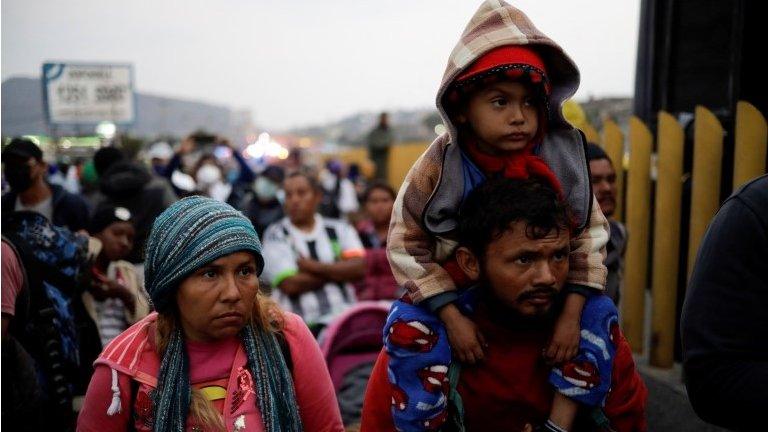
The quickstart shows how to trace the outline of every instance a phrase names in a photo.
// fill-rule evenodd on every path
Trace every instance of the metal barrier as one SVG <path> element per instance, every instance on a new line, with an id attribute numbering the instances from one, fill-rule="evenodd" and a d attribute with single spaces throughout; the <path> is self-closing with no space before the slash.
<path id="1" fill-rule="evenodd" d="M 674 117 L 664 111 L 659 114 L 655 159 L 652 154 L 653 138 L 647 126 L 636 117 L 629 120 L 629 158 L 626 194 L 618 199 L 626 213 L 616 212 L 617 219 L 624 218 L 629 234 L 625 261 L 622 308 L 622 327 L 633 351 L 642 353 L 645 342 L 645 294 L 650 276 L 651 283 L 650 364 L 667 368 L 674 364 L 674 350 L 678 305 L 678 283 L 680 270 L 690 275 L 700 245 L 708 225 L 720 206 L 723 157 L 724 129 L 715 115 L 703 106 L 695 109 L 690 214 L 682 214 L 684 174 L 685 138 L 682 127 Z M 765 173 L 768 136 L 765 117 L 748 102 L 738 102 L 734 139 L 733 190 Z M 601 142 L 617 170 L 617 181 L 622 178 L 623 138 L 615 122 L 605 121 Z M 689 218 L 688 244 L 680 245 L 680 222 L 684 216 Z M 681 250 L 687 252 L 687 269 L 678 269 Z M 651 173 L 655 173 L 655 195 L 651 189 Z M 653 240 L 649 239 L 649 228 L 653 225 Z M 620 195 L 623 187 L 620 183 L 618 187 Z M 653 251 L 649 257 L 649 245 Z"/>

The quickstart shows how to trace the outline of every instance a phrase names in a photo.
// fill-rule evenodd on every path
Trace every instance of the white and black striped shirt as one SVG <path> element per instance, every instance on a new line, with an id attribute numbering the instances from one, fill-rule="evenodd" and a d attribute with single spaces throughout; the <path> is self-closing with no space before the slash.
<path id="1" fill-rule="evenodd" d="M 316 213 L 314 227 L 311 233 L 304 232 L 293 225 L 287 217 L 269 226 L 264 234 L 263 251 L 265 266 L 262 277 L 271 283 L 273 290 L 272 296 L 284 309 L 298 314 L 308 323 L 314 323 L 324 317 L 336 315 L 355 302 L 354 287 L 349 283 L 328 282 L 322 288 L 296 296 L 288 296 L 281 292 L 278 286 L 281 281 L 297 273 L 297 258 L 302 257 L 310 258 L 325 263 L 338 262 L 342 256 L 363 256 L 364 249 L 354 228 L 347 223 L 336 219 L 326 219 Z"/>

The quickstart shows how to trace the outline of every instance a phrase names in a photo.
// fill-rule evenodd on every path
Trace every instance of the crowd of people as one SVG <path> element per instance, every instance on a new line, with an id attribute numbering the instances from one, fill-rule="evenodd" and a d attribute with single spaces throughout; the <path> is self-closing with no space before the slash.
<path id="1" fill-rule="evenodd" d="M 254 166 L 226 138 L 194 132 L 174 148 L 163 142 L 148 149 L 146 162 L 129 157 L 117 146 L 101 147 L 65 187 L 54 183 L 41 149 L 27 138 L 14 138 L 3 150 L 2 249 L 3 425 L 16 430 L 292 431 L 387 430 L 596 430 L 645 431 L 645 390 L 619 326 L 617 308 L 625 230 L 611 217 L 615 203 L 615 173 L 608 157 L 563 119 L 560 106 L 578 87 L 578 68 L 558 45 L 539 32 L 521 12 L 507 4 L 486 2 L 471 21 L 450 63 L 439 91 L 438 107 L 448 130 L 425 151 L 397 191 L 386 182 L 388 150 L 393 138 L 386 114 L 368 137 L 369 152 L 377 167 L 375 178 L 365 180 L 356 168 L 332 159 L 317 167 L 304 167 L 295 152 L 289 163 Z M 343 357 L 350 371 L 373 354 L 368 385 L 343 423 L 336 395 L 345 380 L 327 366 L 328 356 Z M 392 309 L 381 321 L 329 338 L 334 322 L 362 302 Z M 359 344 L 333 344 L 366 333 Z"/>
<path id="2" fill-rule="evenodd" d="M 153 226 L 162 214 L 193 197 L 204 197 L 238 212 L 252 228 L 259 258 L 260 291 L 284 311 L 289 311 L 317 333 L 344 309 L 360 300 L 395 300 L 400 294 L 383 250 L 395 193 L 385 182 L 373 182 L 368 189 L 364 178 L 348 179 L 350 168 L 332 159 L 319 170 L 301 166 L 297 169 L 274 163 L 254 169 L 238 150 L 219 137 L 196 133 L 179 142 L 175 151 L 162 142 L 165 151 L 156 151 L 157 143 L 149 149 L 147 162 L 130 158 L 117 146 L 103 146 L 65 186 L 56 178 L 40 147 L 29 138 L 14 138 L 3 148 L 2 247 L 3 371 L 16 378 L 3 380 L 3 422 L 23 430 L 57 429 L 73 423 L 89 382 L 102 379 L 99 366 L 93 371 L 92 364 L 110 343 L 128 328 L 160 312 L 148 280 L 149 245 L 159 234 Z M 83 430 L 107 430 L 107 423 L 82 424 Z M 60 347 L 59 357 L 48 358 L 50 346 Z M 224 158 L 216 153 L 222 148 L 229 150 Z M 185 226 L 178 218 L 168 222 Z M 48 397 L 55 391 L 60 399 Z M 304 351 L 295 357 L 306 358 Z"/>

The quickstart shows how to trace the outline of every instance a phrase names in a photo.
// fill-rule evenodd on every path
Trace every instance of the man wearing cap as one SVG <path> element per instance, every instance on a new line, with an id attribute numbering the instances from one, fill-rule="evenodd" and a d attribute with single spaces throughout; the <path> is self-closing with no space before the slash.
<path id="1" fill-rule="evenodd" d="M 617 198 L 616 173 L 611 160 L 602 148 L 593 143 L 588 143 L 587 150 L 587 157 L 589 164 L 592 187 L 595 196 L 603 213 L 607 217 L 610 227 L 610 234 L 609 241 L 606 247 L 607 255 L 604 263 L 608 270 L 605 293 L 618 305 L 620 297 L 620 288 L 623 272 L 623 258 L 626 246 L 627 236 L 627 231 L 624 225 L 613 217 L 615 211 Z"/>
<path id="2" fill-rule="evenodd" d="M 23 138 L 14 138 L 2 152 L 3 175 L 10 186 L 11 190 L 2 196 L 2 213 L 6 214 L 16 211 L 34 211 L 43 215 L 55 225 L 65 227 L 73 231 L 84 229 L 88 219 L 88 208 L 85 200 L 81 197 L 66 191 L 60 186 L 47 183 L 46 176 L 48 165 L 43 160 L 43 154 L 39 147 L 30 140 Z"/>

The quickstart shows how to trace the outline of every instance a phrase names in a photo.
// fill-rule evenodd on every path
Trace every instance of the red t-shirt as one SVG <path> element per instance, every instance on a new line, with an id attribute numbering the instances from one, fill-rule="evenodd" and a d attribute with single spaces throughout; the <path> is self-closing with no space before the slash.
<path id="1" fill-rule="evenodd" d="M 482 319 L 476 321 L 489 345 L 484 362 L 478 366 L 462 368 L 457 389 L 461 396 L 465 412 L 464 425 L 467 430 L 522 430 L 526 423 L 540 424 L 547 420 L 553 398 L 553 389 L 548 380 L 550 369 L 543 361 L 541 354 L 551 333 L 548 328 L 540 331 L 518 331 L 506 329 Z M 635 368 L 630 348 L 618 329 L 614 339 L 616 346 L 612 375 L 612 388 L 608 396 L 604 412 L 610 421 L 612 428 L 619 432 L 646 431 L 645 404 L 647 391 Z M 391 409 L 392 392 L 387 376 L 388 358 L 383 350 L 377 361 L 368 384 L 362 416 L 362 431 L 394 431 Z"/>

